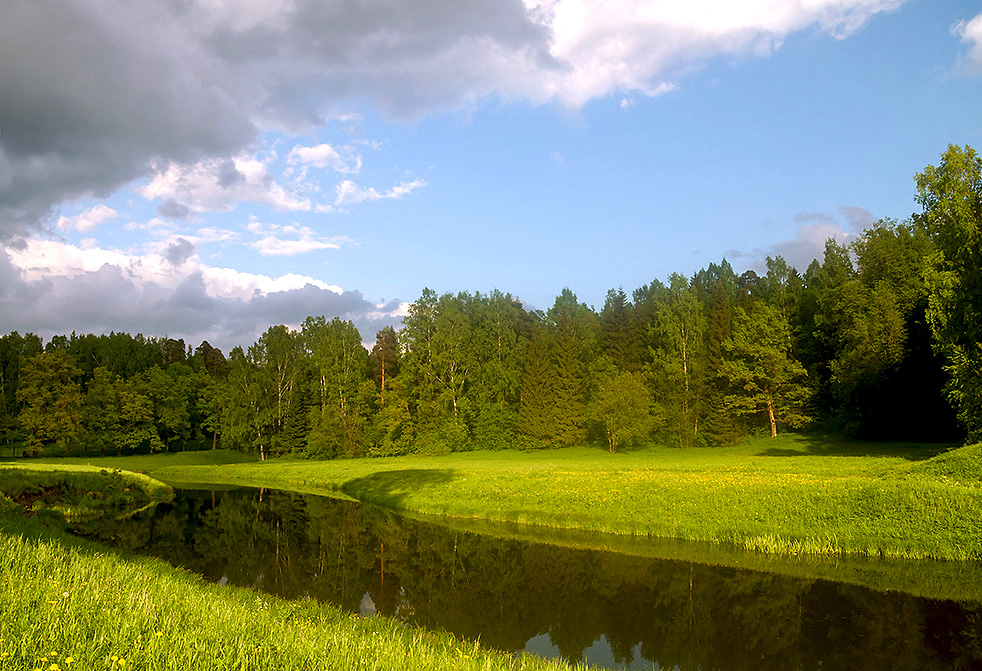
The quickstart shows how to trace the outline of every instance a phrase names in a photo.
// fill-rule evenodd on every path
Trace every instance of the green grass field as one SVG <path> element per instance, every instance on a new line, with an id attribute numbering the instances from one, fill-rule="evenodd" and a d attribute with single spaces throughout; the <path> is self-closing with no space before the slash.
<path id="1" fill-rule="evenodd" d="M 323 461 L 270 460 L 262 463 L 241 455 L 207 452 L 87 460 L 144 472 L 170 484 L 205 483 L 260 486 L 347 497 L 397 510 L 450 517 L 640 536 L 728 543 L 762 551 L 790 554 L 855 554 L 875 557 L 977 560 L 982 558 L 982 445 L 955 449 L 934 445 L 850 443 L 789 434 L 775 439 L 758 439 L 730 448 L 682 450 L 657 446 L 614 455 L 595 447 L 536 452 L 470 452 L 445 456 Z M 84 463 L 79 459 L 51 459 L 43 462 L 63 465 Z"/>
<path id="2" fill-rule="evenodd" d="M 617 454 L 590 448 L 530 453 L 480 452 L 438 456 L 322 462 L 279 460 L 260 462 L 246 455 L 217 451 L 117 458 L 0 460 L 0 528 L 0 670 L 149 669 L 180 671 L 195 669 L 553 669 L 566 665 L 485 651 L 471 643 L 405 626 L 383 618 L 360 619 L 311 601 L 290 602 L 246 590 L 212 585 L 157 560 L 128 557 L 62 533 L 57 520 L 95 505 L 126 513 L 126 503 L 104 493 L 108 489 L 134 506 L 168 493 L 155 479 L 172 484 L 254 485 L 343 496 L 415 513 L 444 515 L 455 524 L 471 524 L 476 520 L 525 522 L 529 529 L 613 532 L 628 541 L 631 535 L 703 540 L 764 550 L 768 554 L 743 553 L 786 563 L 781 569 L 815 577 L 842 575 L 841 553 L 891 557 L 981 559 L 982 446 L 960 447 L 842 443 L 790 436 L 723 449 L 683 450 L 655 447 Z M 960 571 L 905 572 L 907 581 L 939 582 L 939 594 L 951 591 Z M 31 519 L 21 513 L 25 500 L 61 487 L 69 504 L 57 498 Z M 958 569 L 959 562 L 927 562 L 916 566 Z M 85 498 L 86 488 L 104 492 Z M 146 474 L 112 473 L 117 468 Z"/>

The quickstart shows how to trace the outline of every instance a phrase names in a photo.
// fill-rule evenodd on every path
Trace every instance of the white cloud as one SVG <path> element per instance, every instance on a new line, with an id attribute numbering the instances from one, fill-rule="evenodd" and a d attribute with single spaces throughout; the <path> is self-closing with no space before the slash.
<path id="1" fill-rule="evenodd" d="M 272 324 L 298 324 L 311 314 L 352 320 L 368 341 L 380 327 L 398 324 L 405 307 L 399 300 L 382 305 L 367 301 L 358 291 L 348 291 L 318 279 L 293 273 L 275 277 L 202 264 L 189 241 L 178 237 L 168 241 L 159 252 L 137 255 L 97 247 L 81 248 L 61 242 L 29 240 L 20 248 L 0 248 L 0 309 L 5 329 L 34 332 L 45 337 L 70 331 L 101 333 L 116 331 L 182 338 L 190 344 L 205 340 L 227 351 L 234 345 L 247 346 Z"/>
<path id="2" fill-rule="evenodd" d="M 544 0 L 534 5 L 536 10 L 549 27 L 552 37 L 550 52 L 555 59 L 567 66 L 562 72 L 542 72 L 552 83 L 546 88 L 558 99 L 575 107 L 617 91 L 635 91 L 652 97 L 673 89 L 672 79 L 683 68 L 720 56 L 769 55 L 779 48 L 790 33 L 814 27 L 840 39 L 860 29 L 874 14 L 895 9 L 905 0 L 690 0 L 683 2 L 661 2 L 650 0 L 623 0 L 619 2 L 604 2 L 600 0 Z"/>
<path id="3" fill-rule="evenodd" d="M 173 202 L 195 212 L 215 212 L 233 210 L 239 203 L 246 202 L 267 205 L 279 211 L 306 211 L 311 209 L 310 201 L 289 192 L 272 178 L 268 168 L 275 156 L 260 158 L 245 153 L 229 159 L 205 159 L 189 165 L 170 162 L 160 167 L 150 182 L 139 191 L 148 200 L 163 199 L 169 203 Z"/>
<path id="4" fill-rule="evenodd" d="M 88 210 L 77 215 L 70 217 L 60 216 L 57 222 L 57 226 L 63 230 L 77 230 L 81 232 L 87 232 L 93 230 L 98 226 L 119 216 L 119 212 L 101 203 Z"/>
<path id="5" fill-rule="evenodd" d="M 387 199 L 400 199 L 427 185 L 426 181 L 420 178 L 409 182 L 403 182 L 384 192 L 380 192 L 373 187 L 363 187 L 349 180 L 344 180 L 337 185 L 335 205 L 340 206 Z"/>
<path id="6" fill-rule="evenodd" d="M 259 239 L 248 245 L 264 256 L 283 256 L 296 255 L 323 249 L 340 249 L 342 242 L 348 242 L 347 238 L 326 238 L 318 235 L 310 228 L 293 224 L 289 225 L 265 225 L 253 220 L 248 227 L 249 231 L 259 236 Z"/>
<path id="7" fill-rule="evenodd" d="M 967 47 L 966 53 L 961 57 L 960 66 L 967 72 L 973 74 L 982 74 L 982 12 L 970 20 L 958 22 L 952 29 L 952 33 L 959 38 Z"/>
<path id="8" fill-rule="evenodd" d="M 197 211 L 226 211 L 244 200 L 288 211 L 311 210 L 311 203 L 270 179 L 266 162 L 246 153 L 262 129 L 293 133 L 321 128 L 328 119 L 349 119 L 360 104 L 394 118 L 420 118 L 436 111 L 466 107 L 490 97 L 544 103 L 557 101 L 574 109 L 603 96 L 659 95 L 671 90 L 682 76 L 712 59 L 772 54 L 791 33 L 815 29 L 842 39 L 863 26 L 873 15 L 898 8 L 904 0 L 532 0 L 392 2 L 323 2 L 319 0 L 144 0 L 60 0 L 54 13 L 45 3 L 20 2 L 4 8 L 0 29 L 0 120 L 0 240 L 38 230 L 60 203 L 107 193 L 150 174 L 146 197 L 161 199 L 161 216 L 188 220 Z M 336 147 L 310 147 L 308 158 L 334 170 L 357 172 L 358 162 Z M 979 17 L 957 27 L 969 48 L 968 63 L 978 63 Z"/>
<path id="9" fill-rule="evenodd" d="M 343 174 L 354 174 L 360 172 L 362 165 L 362 157 L 350 147 L 335 148 L 329 144 L 322 144 L 314 146 L 296 146 L 290 151 L 287 161 L 291 164 L 302 164 L 322 169 L 330 169 Z"/>

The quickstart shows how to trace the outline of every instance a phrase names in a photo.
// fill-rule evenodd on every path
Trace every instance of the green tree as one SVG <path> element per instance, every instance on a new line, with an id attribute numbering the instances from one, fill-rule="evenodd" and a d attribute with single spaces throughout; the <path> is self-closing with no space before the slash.
<path id="1" fill-rule="evenodd" d="M 650 359 L 647 372 L 655 391 L 655 398 L 665 407 L 668 426 L 681 448 L 694 445 L 699 437 L 699 422 L 703 407 L 706 377 L 705 333 L 705 312 L 688 280 L 681 275 L 672 274 L 669 287 L 660 286 L 655 299 L 656 306 L 653 323 L 650 327 Z"/>
<path id="2" fill-rule="evenodd" d="M 517 423 L 520 443 L 523 447 L 540 447 L 548 445 L 551 441 L 555 427 L 553 397 L 554 393 L 552 387 L 554 379 L 550 357 L 548 341 L 543 328 L 539 326 L 534 330 L 530 339 L 521 382 L 519 412 Z"/>
<path id="3" fill-rule="evenodd" d="M 294 397 L 293 387 L 304 366 L 304 353 L 299 332 L 292 331 L 284 325 L 270 326 L 248 350 L 247 357 L 257 375 L 251 380 L 252 392 L 259 392 L 259 397 L 252 399 L 256 405 L 255 420 L 268 422 L 265 427 L 266 431 L 258 431 L 257 436 L 267 432 L 269 439 L 268 449 L 260 440 L 257 445 L 262 457 L 267 450 L 273 454 L 288 452 L 292 446 L 285 443 L 283 433 L 290 411 L 290 404 Z"/>
<path id="4" fill-rule="evenodd" d="M 218 403 L 222 409 L 220 416 L 220 433 L 225 447 L 257 451 L 262 461 L 269 453 L 274 415 L 273 407 L 269 401 L 268 389 L 262 375 L 256 366 L 244 352 L 241 347 L 234 347 L 230 353 L 228 361 L 228 376 Z"/>
<path id="5" fill-rule="evenodd" d="M 74 359 L 67 351 L 58 350 L 31 356 L 23 362 L 16 399 L 24 405 L 19 416 L 27 432 L 28 448 L 35 455 L 39 455 L 48 445 L 65 451 L 82 437 L 82 408 L 83 398 L 78 380 L 80 373 Z"/>
<path id="6" fill-rule="evenodd" d="M 16 444 L 23 439 L 23 429 L 19 417 L 23 403 L 18 400 L 17 391 L 19 387 L 20 373 L 27 358 L 39 354 L 44 350 L 39 336 L 29 333 L 24 336 L 15 331 L 0 338 L 0 431 L 13 456 Z"/>
<path id="7" fill-rule="evenodd" d="M 380 393 L 384 390 L 389 382 L 399 374 L 399 362 L 400 356 L 398 339 L 395 330 L 392 326 L 387 326 L 376 333 L 376 340 L 369 355 L 368 364 L 369 373 Z"/>
<path id="8" fill-rule="evenodd" d="M 982 439 L 982 159 L 973 148 L 949 145 L 938 166 L 928 166 L 916 177 L 918 202 L 923 209 L 917 220 L 934 242 L 937 252 L 932 258 L 927 276 L 930 295 L 928 318 L 936 344 L 947 359 L 950 379 L 948 394 L 972 441 Z"/>
<path id="9" fill-rule="evenodd" d="M 633 307 L 622 287 L 616 291 L 612 289 L 608 291 L 603 309 L 600 314 L 600 321 L 603 333 L 605 351 L 618 368 L 625 371 L 636 372 L 640 369 L 641 363 L 640 341 L 638 335 L 638 327 Z"/>
<path id="10" fill-rule="evenodd" d="M 118 404 L 119 428 L 114 437 L 118 455 L 122 455 L 123 448 L 128 448 L 134 453 L 144 445 L 148 446 L 151 453 L 159 451 L 164 448 L 154 422 L 153 404 L 147 392 L 147 382 L 141 374 L 126 380 L 116 378 L 116 396 Z"/>
<path id="11" fill-rule="evenodd" d="M 592 403 L 592 416 L 603 425 L 610 453 L 615 453 L 619 447 L 645 437 L 652 427 L 653 419 L 651 412 L 652 405 L 649 391 L 639 374 L 624 371 L 606 375 L 601 381 Z"/>
<path id="12" fill-rule="evenodd" d="M 762 301 L 755 301 L 748 310 L 738 307 L 735 311 L 732 337 L 725 347 L 727 355 L 720 372 L 726 377 L 733 392 L 726 398 L 730 411 L 738 415 L 765 413 L 771 436 L 776 436 L 778 421 L 797 428 L 807 421 L 803 408 L 808 396 L 808 390 L 804 383 L 806 375 L 805 369 L 791 354 L 788 335 L 789 325 L 777 308 Z"/>
<path id="13" fill-rule="evenodd" d="M 370 383 L 367 376 L 368 356 L 356 327 L 349 321 L 343 321 L 336 317 L 329 322 L 323 317 L 308 317 L 303 324 L 301 332 L 313 369 L 316 382 L 311 433 L 308 442 L 317 444 L 315 452 L 330 456 L 361 456 L 364 451 L 363 433 L 366 407 L 365 382 Z"/>
<path id="14" fill-rule="evenodd" d="M 145 393 L 151 404 L 152 413 L 158 434 L 162 438 L 165 452 L 169 452 L 171 442 L 175 439 L 188 439 L 190 431 L 189 389 L 184 379 L 191 373 L 191 369 L 181 364 L 173 364 L 166 372 L 159 367 L 155 366 L 145 373 Z M 177 375 L 179 370 L 184 375 Z"/>
<path id="15" fill-rule="evenodd" d="M 85 432 L 83 443 L 85 457 L 90 447 L 98 447 L 101 456 L 105 455 L 106 446 L 114 443 L 119 430 L 119 403 L 117 397 L 116 382 L 111 372 L 102 365 L 93 369 L 93 376 L 87 387 L 82 408 L 82 419 Z"/>
<path id="16" fill-rule="evenodd" d="M 420 298 L 409 307 L 400 336 L 404 344 L 404 355 L 402 361 L 402 374 L 406 376 L 407 387 L 413 394 L 416 423 L 420 440 L 431 443 L 434 449 L 463 449 L 469 446 L 466 393 L 476 366 L 472 337 L 473 325 L 471 315 L 473 297 L 466 293 L 437 295 L 431 289 L 424 289 Z"/>

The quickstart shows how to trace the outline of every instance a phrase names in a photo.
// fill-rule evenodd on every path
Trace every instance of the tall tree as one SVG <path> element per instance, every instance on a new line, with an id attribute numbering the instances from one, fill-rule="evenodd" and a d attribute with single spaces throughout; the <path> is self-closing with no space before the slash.
<path id="1" fill-rule="evenodd" d="M 706 377 L 706 360 L 704 347 L 705 313 L 686 277 L 673 273 L 668 287 L 662 286 L 655 300 L 657 305 L 650 331 L 650 361 L 647 372 L 654 388 L 656 399 L 664 405 L 668 427 L 681 448 L 694 445 L 699 437 L 699 424 L 704 396 Z"/>
<path id="2" fill-rule="evenodd" d="M 318 452 L 358 456 L 363 455 L 363 425 L 365 417 L 365 403 L 364 385 L 367 381 L 368 353 L 363 346 L 359 332 L 350 321 L 343 321 L 336 317 L 329 322 L 323 317 L 308 317 L 302 327 L 303 339 L 309 353 L 316 379 L 315 405 L 312 416 L 312 434 L 309 440 L 318 442 Z"/>
<path id="3" fill-rule="evenodd" d="M 29 333 L 24 336 L 15 331 L 0 338 L 0 430 L 6 443 L 10 448 L 12 457 L 17 442 L 22 439 L 22 427 L 19 416 L 23 403 L 18 398 L 17 391 L 19 387 L 21 370 L 27 359 L 40 353 L 44 350 L 39 336 Z"/>
<path id="4" fill-rule="evenodd" d="M 16 399 L 24 405 L 19 416 L 27 432 L 28 448 L 34 455 L 38 455 L 48 446 L 65 450 L 81 438 L 82 428 L 82 417 L 81 410 L 83 398 L 78 380 L 80 373 L 73 356 L 64 350 L 57 350 L 31 356 L 23 362 Z"/>
<path id="5" fill-rule="evenodd" d="M 548 445 L 552 442 L 555 427 L 553 397 L 554 393 L 552 386 L 554 382 L 548 341 L 543 326 L 534 330 L 530 339 L 521 382 L 519 413 L 517 423 L 520 445 L 524 448 L 536 448 Z"/>
<path id="6" fill-rule="evenodd" d="M 623 289 L 608 290 L 604 307 L 600 314 L 600 321 L 603 333 L 604 349 L 616 366 L 622 371 L 637 372 L 641 365 L 641 356 L 637 322 L 632 305 Z"/>
<path id="7" fill-rule="evenodd" d="M 258 374 L 256 379 L 265 397 L 265 402 L 270 409 L 270 441 L 269 450 L 272 455 L 289 451 L 290 446 L 283 444 L 282 434 L 290 409 L 290 402 L 293 397 L 293 386 L 302 369 L 303 363 L 303 353 L 299 333 L 291 331 L 285 324 L 269 327 L 248 350 L 248 357 Z"/>
<path id="8" fill-rule="evenodd" d="M 92 378 L 87 387 L 82 408 L 82 419 L 85 432 L 83 443 L 85 457 L 90 447 L 98 448 L 101 456 L 105 456 L 105 447 L 113 443 L 119 431 L 119 403 L 116 383 L 111 372 L 102 365 L 94 369 Z"/>
<path id="9" fill-rule="evenodd" d="M 399 360 L 400 356 L 398 339 L 395 330 L 392 326 L 387 326 L 376 332 L 376 340 L 369 355 L 368 364 L 369 374 L 375 382 L 378 391 L 382 392 L 388 383 L 399 374 Z"/>
<path id="10" fill-rule="evenodd" d="M 803 410 L 809 392 L 804 383 L 807 371 L 791 354 L 788 336 L 789 325 L 776 308 L 762 301 L 754 301 L 749 311 L 738 307 L 735 312 L 732 338 L 726 346 L 728 356 L 722 367 L 722 374 L 728 378 L 732 392 L 727 398 L 730 411 L 739 415 L 750 415 L 762 413 L 766 416 L 771 436 L 777 436 L 778 421 L 798 429 L 808 420 Z"/>
<path id="11" fill-rule="evenodd" d="M 923 210 L 917 220 L 934 242 L 938 253 L 932 257 L 928 277 L 930 296 L 928 319 L 937 345 L 948 361 L 947 368 L 951 378 L 948 394 L 972 440 L 982 439 L 982 159 L 973 148 L 950 145 L 942 155 L 938 166 L 929 166 L 916 177 L 917 199 Z"/>

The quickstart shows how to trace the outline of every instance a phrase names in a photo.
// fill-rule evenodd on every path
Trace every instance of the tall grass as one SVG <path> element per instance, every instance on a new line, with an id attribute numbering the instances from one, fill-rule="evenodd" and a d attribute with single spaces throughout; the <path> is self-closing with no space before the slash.
<path id="1" fill-rule="evenodd" d="M 196 669 L 263 670 L 320 670 L 553 669 L 573 668 L 563 663 L 483 650 L 475 643 L 404 626 L 385 618 L 360 618 L 312 601 L 288 601 L 243 589 L 214 585 L 155 560 L 130 558 L 38 528 L 36 524 L 19 521 L 8 514 L 0 515 L 0 669 L 62 671 L 90 669 L 182 671 Z"/>

